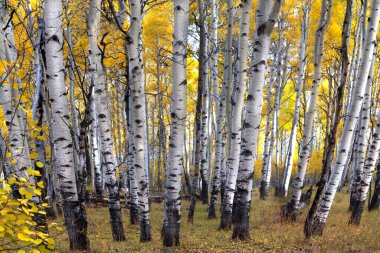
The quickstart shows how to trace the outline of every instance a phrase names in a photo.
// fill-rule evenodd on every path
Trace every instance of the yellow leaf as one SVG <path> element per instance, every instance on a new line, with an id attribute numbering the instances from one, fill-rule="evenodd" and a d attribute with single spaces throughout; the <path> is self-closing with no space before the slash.
<path id="1" fill-rule="evenodd" d="M 36 195 L 41 196 L 41 190 L 40 189 L 36 189 L 33 191 Z"/>
<path id="2" fill-rule="evenodd" d="M 28 236 L 21 233 L 18 233 L 17 235 L 19 240 L 24 241 L 30 241 L 31 237 L 30 239 Z"/>
<path id="3" fill-rule="evenodd" d="M 42 168 L 44 167 L 44 165 L 41 161 L 37 161 L 36 164 L 37 167 Z"/>
<path id="4" fill-rule="evenodd" d="M 32 154 L 31 152 L 30 158 L 33 160 L 39 157 L 39 154 L 37 152 L 33 152 Z"/>
<path id="5" fill-rule="evenodd" d="M 38 136 L 36 137 L 38 140 L 47 141 L 47 138 L 44 136 Z"/>
<path id="6" fill-rule="evenodd" d="M 28 191 L 23 187 L 22 186 L 19 190 L 19 192 L 21 195 L 25 195 Z"/>
<path id="7" fill-rule="evenodd" d="M 11 186 L 12 185 L 16 182 L 16 179 L 13 177 L 12 177 L 10 178 L 9 178 L 8 182 Z"/>
<path id="8" fill-rule="evenodd" d="M 47 238 L 45 241 L 49 244 L 54 244 L 55 242 L 56 241 L 52 238 Z"/>
<path id="9" fill-rule="evenodd" d="M 44 186 L 43 181 L 39 181 L 37 184 L 38 187 L 40 188 L 44 188 Z"/>

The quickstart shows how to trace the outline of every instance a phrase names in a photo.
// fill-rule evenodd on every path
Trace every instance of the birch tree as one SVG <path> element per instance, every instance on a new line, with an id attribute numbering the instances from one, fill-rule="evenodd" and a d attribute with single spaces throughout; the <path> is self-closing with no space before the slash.
<path id="1" fill-rule="evenodd" d="M 110 112 L 108 106 L 108 100 L 105 79 L 103 66 L 101 61 L 102 53 L 98 44 L 100 28 L 100 10 L 101 0 L 90 0 L 90 6 L 88 20 L 89 55 L 90 73 L 92 81 L 94 85 L 94 100 L 96 111 L 96 117 L 98 121 L 100 136 L 102 158 L 102 166 L 105 170 L 105 185 L 108 193 L 109 203 L 109 209 L 112 232 L 114 240 L 119 241 L 125 240 L 124 231 L 122 221 L 121 210 L 116 173 L 116 158 L 113 149 L 113 143 L 111 133 L 111 123 Z"/>
<path id="2" fill-rule="evenodd" d="M 321 8 L 319 24 L 315 35 L 314 50 L 314 73 L 309 101 L 308 110 L 305 116 L 305 120 L 302 139 L 300 146 L 298 168 L 297 174 L 293 182 L 293 190 L 292 195 L 293 209 L 295 210 L 298 208 L 307 167 L 311 153 L 311 149 L 310 145 L 312 142 L 312 131 L 318 96 L 318 88 L 322 78 L 322 62 L 325 49 L 324 50 L 325 42 L 325 34 L 331 19 L 332 0 L 323 0 Z M 288 185 L 284 184 L 282 191 L 282 195 L 287 197 Z"/>
<path id="3" fill-rule="evenodd" d="M 164 217 L 162 233 L 163 241 L 164 246 L 168 246 L 179 245 L 179 237 L 181 217 L 181 198 L 180 194 L 181 188 L 181 181 L 184 165 L 183 149 L 185 144 L 184 139 L 186 127 L 186 113 L 187 101 L 186 97 L 187 85 L 186 67 L 187 65 L 187 42 L 189 18 L 189 0 L 176 0 L 174 4 L 174 11 L 175 19 L 173 39 L 173 67 L 172 65 L 173 84 L 171 118 L 172 118 L 169 142 L 168 165 L 168 170 L 166 176 L 165 189 L 165 196 Z"/>
<path id="4" fill-rule="evenodd" d="M 318 187 L 312 204 L 304 224 L 304 232 L 306 237 L 309 238 L 312 233 L 313 222 L 317 211 L 322 194 L 328 178 L 337 140 L 337 134 L 343 106 L 343 101 L 344 91 L 349 78 L 349 57 L 348 59 L 350 30 L 352 19 L 352 14 L 353 0 L 347 0 L 347 3 L 345 17 L 343 24 L 342 41 L 342 46 L 340 51 L 341 59 L 341 74 L 339 86 L 336 92 L 335 101 L 334 116 L 332 120 L 330 130 L 326 137 L 324 154 L 324 158 L 322 164 L 322 169 L 320 179 L 318 183 Z"/>
<path id="5" fill-rule="evenodd" d="M 243 126 L 242 140 L 239 164 L 239 168 L 236 185 L 236 205 L 233 223 L 234 223 L 233 233 L 232 237 L 235 238 L 245 239 L 249 237 L 249 218 L 251 201 L 252 183 L 255 156 L 258 139 L 263 101 L 263 90 L 265 82 L 266 67 L 273 29 L 278 17 L 282 1 L 278 0 L 270 1 L 264 0 L 260 0 L 256 12 L 256 28 L 253 41 L 253 55 L 250 70 L 250 79 L 245 116 L 245 120 Z"/>
<path id="6" fill-rule="evenodd" d="M 365 82 L 369 74 L 374 50 L 376 43 L 376 31 L 377 31 L 380 14 L 380 1 L 376 0 L 372 2 L 372 4 L 368 26 L 366 33 L 364 47 L 365 45 L 364 53 L 361 59 L 359 74 L 355 86 L 353 101 L 350 107 L 349 112 L 342 133 L 337 151 L 337 155 L 335 165 L 332 169 L 328 182 L 324 190 L 321 204 L 318 209 L 316 216 L 311 227 L 312 234 L 317 235 L 322 234 L 324 226 L 327 220 L 328 215 L 340 181 L 345 164 L 347 160 L 348 149 L 353 136 L 354 129 L 358 120 L 360 109 L 363 103 L 363 98 L 367 82 Z"/>
<path id="7" fill-rule="evenodd" d="M 215 141 L 215 153 L 214 168 L 214 172 L 212 180 L 212 184 L 209 209 L 208 210 L 208 218 L 212 219 L 216 218 L 216 203 L 221 185 L 222 156 L 223 142 L 223 128 L 225 120 L 226 88 L 223 81 L 222 88 L 222 94 L 219 96 L 218 63 L 219 50 L 218 45 L 218 9 L 217 0 L 212 0 L 212 20 L 213 34 L 212 39 L 213 43 L 213 61 L 212 76 L 214 88 L 214 94 L 217 120 L 216 124 Z M 225 70 L 223 73 L 223 80 L 227 72 Z M 225 61 L 229 61 L 227 57 L 225 57 Z M 226 49 L 228 46 L 226 43 Z"/>
<path id="8" fill-rule="evenodd" d="M 134 141 L 134 164 L 133 168 L 138 192 L 140 231 L 140 242 L 151 241 L 149 206 L 149 186 L 147 180 L 147 168 L 145 168 L 145 157 L 147 153 L 145 149 L 146 129 L 146 109 L 144 85 L 143 73 L 142 50 L 142 41 L 141 39 L 143 11 L 141 1 L 133 0 L 129 2 L 131 24 L 126 39 L 129 64 L 129 74 L 132 104 L 133 122 L 133 129 L 134 133 L 133 137 Z"/>
<path id="9" fill-rule="evenodd" d="M 237 65 L 237 76 L 236 85 L 234 89 L 234 95 L 232 103 L 232 115 L 234 115 L 232 123 L 231 142 L 231 147 L 228 155 L 228 172 L 224 195 L 223 197 L 222 212 L 220 225 L 220 229 L 227 229 L 231 227 L 232 219 L 232 208 L 237 175 L 238 170 L 241 140 L 242 114 L 244 99 L 244 94 L 246 90 L 246 86 L 248 69 L 247 65 L 248 55 L 248 43 L 249 33 L 250 15 L 252 4 L 252 0 L 245 1 L 242 1 L 240 27 L 240 32 Z"/>
<path id="10" fill-rule="evenodd" d="M 232 47 L 233 47 L 232 43 L 233 35 L 232 33 L 234 21 L 233 5 L 233 1 L 227 0 L 227 12 L 228 20 L 227 31 L 227 35 L 225 45 L 225 50 L 223 72 L 223 87 L 226 87 L 225 116 L 226 121 L 224 125 L 227 130 L 227 148 L 229 148 L 230 136 L 231 131 L 230 130 L 230 125 L 231 121 L 230 117 L 231 113 L 231 94 L 233 78 L 232 57 L 233 56 L 232 51 Z M 222 161 L 221 168 L 221 199 L 222 203 L 224 194 L 227 176 L 227 169 L 225 165 L 224 167 Z M 225 148 L 221 151 L 225 154 Z M 223 157 L 223 153 L 221 156 Z M 223 159 L 224 161 L 227 159 Z"/>
<path id="11" fill-rule="evenodd" d="M 369 75 L 368 74 L 366 89 L 364 95 L 363 103 L 360 114 L 359 123 L 358 121 L 357 143 L 355 143 L 356 148 L 355 153 L 355 161 L 353 171 L 352 173 L 353 183 L 351 191 L 350 206 L 350 210 L 354 207 L 359 200 L 359 196 L 360 184 L 361 183 L 364 171 L 364 167 L 366 158 L 365 154 L 367 147 L 368 139 L 367 132 L 369 127 L 371 115 L 370 116 L 371 108 L 371 96 L 373 77 L 376 60 L 376 53 L 373 57 Z M 376 47 L 374 51 L 376 52 Z"/>
<path id="12" fill-rule="evenodd" d="M 188 210 L 188 222 L 192 223 L 194 215 L 196 202 L 196 198 L 195 194 L 198 187 L 199 181 L 199 174 L 201 167 L 201 158 L 202 160 L 201 151 L 202 151 L 201 142 L 202 138 L 201 134 L 202 110 L 203 96 L 204 82 L 205 84 L 204 77 L 205 77 L 204 72 L 205 72 L 204 68 L 207 57 L 206 53 L 207 41 L 207 35 L 205 23 L 206 8 L 203 0 L 198 0 L 198 8 L 199 16 L 198 20 L 199 32 L 199 46 L 198 59 L 199 65 L 198 72 L 198 80 L 197 99 L 195 121 L 195 130 L 194 128 L 195 135 L 195 150 L 194 169 L 192 181 L 192 185 L 190 193 L 190 206 Z"/>
<path id="13" fill-rule="evenodd" d="M 52 117 L 50 128 L 53 134 L 53 139 L 55 156 L 55 165 L 58 173 L 63 201 L 63 209 L 66 227 L 68 232 L 70 245 L 71 250 L 89 250 L 89 242 L 87 236 L 87 222 L 84 207 L 80 205 L 77 191 L 73 157 L 73 142 L 70 131 L 70 121 L 69 106 L 66 94 L 67 94 L 64 76 L 63 53 L 62 49 L 63 45 L 62 14 L 63 16 L 62 1 L 58 0 L 49 0 L 45 2 L 45 11 L 44 18 L 46 26 L 45 29 L 45 40 L 46 66 L 47 80 L 49 88 L 49 100 L 51 104 Z"/>
<path id="14" fill-rule="evenodd" d="M 380 109 L 377 109 L 377 120 L 371 143 L 370 143 L 365 162 L 363 169 L 363 176 L 359 180 L 356 192 L 357 192 L 357 197 L 354 201 L 354 204 L 352 208 L 351 217 L 349 223 L 352 224 L 360 224 L 361 218 L 365 205 L 365 203 L 370 186 L 372 178 L 372 176 L 376 163 L 378 159 L 378 155 L 380 150 Z"/>
<path id="15" fill-rule="evenodd" d="M 298 125 L 300 110 L 301 95 L 302 87 L 305 82 L 305 73 L 307 62 L 306 47 L 309 34 L 310 10 L 310 1 L 307 0 L 303 8 L 303 17 L 301 27 L 301 39 L 299 55 L 299 64 L 297 84 L 296 88 L 296 92 L 295 109 L 293 115 L 291 133 L 290 131 L 288 150 L 286 154 L 285 162 L 284 167 L 284 171 L 292 171 L 295 150 Z"/>

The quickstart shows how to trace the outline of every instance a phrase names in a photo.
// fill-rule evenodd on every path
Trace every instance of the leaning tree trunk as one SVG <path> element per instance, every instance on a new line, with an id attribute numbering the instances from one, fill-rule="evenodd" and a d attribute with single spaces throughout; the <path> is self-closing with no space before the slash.
<path id="1" fill-rule="evenodd" d="M 312 234 L 313 223 L 315 218 L 315 215 L 319 206 L 320 199 L 327 181 L 333 157 L 337 139 L 337 133 L 343 106 L 343 102 L 344 90 L 347 83 L 349 77 L 348 73 L 349 61 L 348 55 L 349 49 L 349 45 L 350 31 L 352 12 L 353 0 L 347 0 L 347 6 L 343 25 L 342 40 L 342 47 L 340 51 L 341 57 L 341 72 L 340 83 L 336 93 L 335 101 L 334 117 L 331 123 L 330 131 L 326 139 L 323 162 L 322 163 L 322 170 L 319 183 L 318 181 L 318 188 L 316 193 L 311 207 L 306 218 L 304 226 L 304 232 L 306 237 L 309 238 Z"/>
<path id="2" fill-rule="evenodd" d="M 182 184 L 181 181 L 184 165 L 183 149 L 185 144 L 184 139 L 186 127 L 186 105 L 187 78 L 186 74 L 187 58 L 187 41 L 189 18 L 189 0 L 175 0 L 174 7 L 175 21 L 173 39 L 173 67 L 172 65 L 173 85 L 171 113 L 172 122 L 169 141 L 168 166 L 165 185 L 166 190 L 164 196 L 165 200 L 163 225 L 162 232 L 163 242 L 164 246 L 170 247 L 174 245 L 179 245 L 180 237 L 179 239 L 181 212 L 181 197 L 180 193 Z"/>
<path id="3" fill-rule="evenodd" d="M 357 123 L 361 107 L 363 103 L 363 98 L 367 82 L 365 82 L 370 71 L 375 45 L 377 43 L 376 36 L 380 14 L 380 0 L 374 0 L 372 3 L 372 7 L 365 38 L 365 49 L 361 61 L 359 75 L 355 86 L 354 99 L 350 107 L 349 112 L 342 133 L 337 151 L 337 155 L 335 165 L 332 169 L 331 174 L 329 178 L 328 183 L 325 187 L 323 194 L 322 201 L 312 225 L 312 234 L 317 235 L 321 235 L 325 224 L 342 175 L 347 158 L 349 146 L 353 137 L 354 130 Z"/>
<path id="4" fill-rule="evenodd" d="M 265 82 L 266 68 L 271 40 L 271 35 L 281 7 L 281 1 L 277 0 L 272 1 L 264 0 L 260 0 L 256 12 L 256 30 L 254 36 L 254 42 L 253 55 L 251 65 L 251 69 L 250 84 L 248 94 L 245 118 L 243 128 L 240 159 L 239 164 L 239 169 L 236 186 L 236 204 L 233 233 L 232 238 L 245 239 L 249 237 L 249 216 L 250 212 L 253 172 L 254 174 L 254 161 L 257 147 L 263 101 L 263 90 Z"/>
<path id="5" fill-rule="evenodd" d="M 231 143 L 231 147 L 228 160 L 228 171 L 227 180 L 223 199 L 220 229 L 228 229 L 231 227 L 232 219 L 232 212 L 236 182 L 239 164 L 239 160 L 241 140 L 242 117 L 242 113 L 244 101 L 244 96 L 246 89 L 246 87 L 248 68 L 247 64 L 248 60 L 248 43 L 249 33 L 250 15 L 252 4 L 252 0 L 248 0 L 242 3 L 242 12 L 240 23 L 240 32 L 237 65 L 237 75 L 236 86 L 234 90 L 234 97 L 232 102 L 233 106 L 232 113 L 234 115 L 232 124 Z"/>
<path id="6" fill-rule="evenodd" d="M 6 5 L 1 0 L 0 5 L 0 24 L 1 28 L 0 35 L 0 60 L 8 63 L 9 67 L 1 74 L 0 97 L 0 104 L 3 110 L 6 126 L 8 130 L 8 136 L 11 156 L 15 163 L 11 165 L 11 169 L 8 174 L 8 176 L 15 176 L 27 179 L 29 178 L 27 170 L 31 166 L 31 162 L 29 158 L 29 148 L 26 133 L 22 124 L 23 121 L 20 110 L 19 97 L 20 95 L 16 85 L 14 85 L 14 79 L 9 77 L 13 68 L 17 57 L 11 51 L 13 47 L 14 43 L 13 27 L 10 21 L 10 17 L 7 13 Z M 17 198 L 21 198 L 21 197 L 18 191 L 19 186 L 16 183 L 12 188 L 13 197 Z"/>
<path id="7" fill-rule="evenodd" d="M 94 86 L 94 98 L 96 110 L 96 115 L 100 132 L 101 151 L 103 159 L 102 160 L 102 166 L 105 170 L 105 185 L 108 193 L 109 203 L 109 210 L 113 239 L 117 241 L 121 241 L 125 240 L 124 230 L 123 228 L 121 210 L 115 164 L 116 160 L 113 148 L 113 144 L 111 132 L 111 121 L 110 112 L 108 106 L 108 100 L 104 73 L 104 69 L 102 63 L 102 53 L 100 50 L 98 43 L 100 28 L 100 12 L 101 0 L 91 0 L 88 18 L 89 57 L 91 79 Z"/>
<path id="8" fill-rule="evenodd" d="M 65 224 L 69 235 L 70 250 L 89 250 L 89 241 L 87 237 L 87 224 L 84 207 L 80 205 L 77 191 L 73 157 L 73 141 L 71 136 L 69 106 L 66 94 L 65 78 L 64 76 L 63 53 L 62 49 L 63 45 L 62 14 L 62 2 L 59 0 L 49 0 L 45 2 L 45 42 L 47 80 L 49 87 L 49 99 L 51 103 L 52 119 L 50 127 L 53 134 L 53 139 L 55 156 L 55 164 L 59 177 L 63 202 L 63 208 L 65 220 Z"/>
<path id="9" fill-rule="evenodd" d="M 300 146 L 298 167 L 298 171 L 293 183 L 292 198 L 290 204 L 287 204 L 289 211 L 284 212 L 283 215 L 287 218 L 292 217 L 292 220 L 295 220 L 300 208 L 300 201 L 307 167 L 311 154 L 311 147 L 313 136 L 312 131 L 318 96 L 318 89 L 322 76 L 322 63 L 324 52 L 324 37 L 331 18 L 332 1 L 324 0 L 322 3 L 318 28 L 315 35 L 314 54 L 314 75 L 312 85 L 311 94 L 309 102 L 309 108 L 305 117 L 304 131 Z M 283 196 L 287 196 L 287 189 L 286 186 L 283 190 Z"/>
<path id="10" fill-rule="evenodd" d="M 145 95 L 143 74 L 142 53 L 142 41 L 140 40 L 142 29 L 142 15 L 143 13 L 141 1 L 131 0 L 129 3 L 130 7 L 131 23 L 126 39 L 129 64 L 129 72 L 132 106 L 133 117 L 134 143 L 135 150 L 134 155 L 134 171 L 137 188 L 138 188 L 139 204 L 140 236 L 140 242 L 151 241 L 149 206 L 149 186 L 147 180 L 147 171 L 145 167 L 145 157 L 147 154 L 145 147 L 146 131 L 146 124 Z"/>
<path id="11" fill-rule="evenodd" d="M 377 164 L 377 170 L 375 180 L 375 184 L 374 191 L 371 201 L 370 199 L 369 211 L 372 211 L 378 209 L 380 205 L 380 163 L 378 159 Z"/>
<path id="12" fill-rule="evenodd" d="M 357 198 L 354 200 L 351 213 L 351 217 L 349 223 L 359 225 L 361 220 L 362 215 L 365 205 L 365 203 L 372 179 L 372 175 L 377 161 L 380 149 L 380 109 L 377 109 L 377 120 L 375 129 L 371 143 L 368 150 L 367 155 L 363 169 L 363 176 L 361 177 L 356 190 L 357 194 Z"/>
<path id="13" fill-rule="evenodd" d="M 364 94 L 364 100 L 360 114 L 360 118 L 358 124 L 357 143 L 356 141 L 354 149 L 355 155 L 355 161 L 353 171 L 353 180 L 352 184 L 350 202 L 350 206 L 349 210 L 352 210 L 356 203 L 360 202 L 359 198 L 361 185 L 360 185 L 363 178 L 364 168 L 365 162 L 365 155 L 367 147 L 368 139 L 367 133 L 370 122 L 371 114 L 371 97 L 373 77 L 376 61 L 376 53 L 374 54 L 372 62 L 370 72 L 367 79 L 367 83 L 366 90 Z M 376 47 L 374 51 L 376 52 Z"/>

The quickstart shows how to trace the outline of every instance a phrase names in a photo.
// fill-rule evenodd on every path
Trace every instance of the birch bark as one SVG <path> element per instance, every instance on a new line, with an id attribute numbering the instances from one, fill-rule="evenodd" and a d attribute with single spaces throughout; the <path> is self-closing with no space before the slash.
<path id="1" fill-rule="evenodd" d="M 186 110 L 187 106 L 186 102 L 187 82 L 186 70 L 187 62 L 187 41 L 189 18 L 189 0 L 176 0 L 174 4 L 174 15 L 175 15 L 173 40 L 173 64 L 172 68 L 173 80 L 173 85 L 171 117 L 172 119 L 169 142 L 168 165 L 168 169 L 166 177 L 164 217 L 162 233 L 163 241 L 164 246 L 168 246 L 179 245 L 179 237 L 181 217 L 181 197 L 180 193 L 182 184 L 181 181 L 184 165 L 183 149 L 185 144 L 184 141 L 186 126 Z"/>
<path id="2" fill-rule="evenodd" d="M 136 184 L 138 189 L 139 201 L 140 241 L 145 242 L 151 240 L 149 206 L 149 187 L 147 179 L 147 171 L 145 157 L 147 155 L 146 144 L 146 118 L 145 95 L 143 73 L 142 50 L 142 43 L 141 39 L 143 14 L 142 1 L 132 0 L 129 3 L 131 19 L 131 23 L 126 40 L 127 46 L 129 65 L 129 73 L 133 116 L 134 144 L 134 169 Z"/>
<path id="3" fill-rule="evenodd" d="M 380 0 L 374 0 L 372 4 L 370 16 L 366 33 L 364 47 L 365 45 L 364 53 L 361 59 L 360 68 L 358 78 L 355 86 L 355 90 L 353 100 L 349 110 L 350 113 L 347 117 L 339 143 L 335 165 L 332 170 L 330 177 L 324 191 L 321 204 L 318 210 L 312 229 L 314 235 L 318 235 L 322 234 L 336 191 L 339 184 L 347 157 L 349 145 L 353 136 L 354 129 L 358 120 L 360 109 L 363 103 L 363 98 L 366 86 L 366 80 L 369 74 L 373 56 L 374 49 L 377 42 L 376 39 L 376 35 L 380 14 Z"/>
<path id="4" fill-rule="evenodd" d="M 278 17 L 282 1 L 278 0 L 270 1 L 264 0 L 260 0 L 256 12 L 256 30 L 254 34 L 253 51 L 250 73 L 250 81 L 247 100 L 247 105 L 245 111 L 245 119 L 243 128 L 239 168 L 236 185 L 236 210 L 232 237 L 235 238 L 245 239 L 249 237 L 249 217 L 251 201 L 252 183 L 254 168 L 254 162 L 256 151 L 261 118 L 263 99 L 263 88 L 265 83 L 266 65 L 269 53 L 272 32 Z M 233 190 L 235 187 L 229 187 Z"/>
<path id="5" fill-rule="evenodd" d="M 86 219 L 83 215 L 85 212 L 80 205 L 77 191 L 73 157 L 73 141 L 71 136 L 70 127 L 69 105 L 66 95 L 67 94 L 64 77 L 63 52 L 62 50 L 63 42 L 62 17 L 63 13 L 61 0 L 49 0 L 45 2 L 45 42 L 46 62 L 47 80 L 49 87 L 49 100 L 51 104 L 52 115 L 50 128 L 53 134 L 53 138 L 55 157 L 55 163 L 60 183 L 60 188 L 63 201 L 63 208 L 66 226 L 68 231 L 71 250 L 89 250 L 89 242 L 87 236 L 87 223 Z"/>

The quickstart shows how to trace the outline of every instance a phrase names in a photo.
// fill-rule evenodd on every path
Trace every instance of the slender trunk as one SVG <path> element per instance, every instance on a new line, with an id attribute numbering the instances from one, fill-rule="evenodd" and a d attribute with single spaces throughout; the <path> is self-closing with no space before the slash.
<path id="1" fill-rule="evenodd" d="M 341 178 L 344 167 L 347 160 L 348 150 L 350 144 L 353 137 L 353 133 L 355 129 L 363 102 L 363 98 L 366 86 L 366 80 L 369 74 L 373 56 L 374 49 L 376 44 L 376 31 L 377 31 L 380 14 L 380 0 L 374 0 L 372 5 L 368 28 L 366 33 L 364 53 L 361 60 L 360 69 L 354 92 L 355 96 L 349 110 L 349 114 L 347 117 L 340 139 L 335 165 L 332 169 L 328 182 L 324 189 L 321 205 L 319 207 L 316 216 L 313 220 L 313 223 L 311 231 L 313 235 L 321 235 L 325 224 L 334 198 L 336 193 L 339 182 Z"/>
<path id="2" fill-rule="evenodd" d="M 220 229 L 230 229 L 232 222 L 232 213 L 236 183 L 239 166 L 240 147 L 241 143 L 242 113 L 246 88 L 248 68 L 247 64 L 248 60 L 248 43 L 249 33 L 250 15 L 252 4 L 252 0 L 248 0 L 242 3 L 242 14 L 240 22 L 240 32 L 237 65 L 237 83 L 234 89 L 234 97 L 232 103 L 233 110 L 232 113 L 234 116 L 232 123 L 231 143 L 231 147 L 228 159 L 228 173 L 222 208 L 222 212 L 220 225 Z"/>
<path id="3" fill-rule="evenodd" d="M 349 210 L 352 210 L 354 206 L 359 200 L 360 191 L 361 186 L 360 185 L 363 178 L 364 169 L 365 161 L 365 155 L 367 147 L 367 143 L 369 143 L 367 134 L 371 116 L 370 114 L 371 108 L 371 98 L 372 86 L 374 70 L 376 62 L 376 53 L 375 54 L 372 61 L 371 68 L 367 80 L 366 90 L 364 94 L 364 99 L 360 115 L 358 126 L 357 141 L 355 144 L 354 150 L 356 158 L 354 165 L 353 174 L 353 186 L 351 190 L 350 206 Z M 376 52 L 376 47 L 374 51 Z"/>
<path id="4" fill-rule="evenodd" d="M 281 1 L 275 0 L 274 1 L 260 0 L 256 12 L 256 30 L 254 34 L 253 53 L 250 72 L 250 80 L 245 117 L 243 128 L 240 159 L 236 185 L 236 208 L 233 233 L 232 238 L 245 239 L 249 237 L 249 218 L 251 202 L 252 182 L 254 170 L 254 162 L 257 147 L 263 101 L 263 90 L 265 82 L 266 66 L 268 58 L 272 32 L 280 10 L 281 5 Z"/>
<path id="5" fill-rule="evenodd" d="M 169 247 L 175 245 L 179 245 L 179 239 L 181 211 L 181 181 L 184 165 L 183 149 L 185 144 L 184 139 L 186 127 L 186 103 L 187 79 L 186 75 L 187 47 L 187 41 L 189 17 L 189 0 L 176 0 L 174 4 L 175 24 L 174 23 L 173 46 L 173 87 L 171 113 L 172 118 L 169 142 L 168 169 L 165 185 L 165 201 L 163 227 L 162 229 L 163 245 Z"/>
<path id="6" fill-rule="evenodd" d="M 100 132 L 100 137 L 102 158 L 102 167 L 105 171 L 105 186 L 107 190 L 109 201 L 109 210 L 113 239 L 116 241 L 121 241 L 125 240 L 124 230 L 123 228 L 121 210 L 115 164 L 116 160 L 113 148 L 113 144 L 111 132 L 111 123 L 110 110 L 108 106 L 108 100 L 105 79 L 104 69 L 102 63 L 102 53 L 100 50 L 98 43 L 100 28 L 100 10 L 101 0 L 91 0 L 88 18 L 89 57 L 91 81 L 94 86 L 94 101 L 96 109 L 96 115 Z"/>
<path id="7" fill-rule="evenodd" d="M 221 185 L 221 166 L 223 142 L 223 128 L 225 121 L 225 115 L 226 95 L 227 87 L 225 86 L 225 82 L 223 82 L 222 87 L 222 92 L 221 96 L 219 96 L 218 63 L 219 50 L 218 47 L 218 35 L 217 31 L 218 25 L 218 8 L 216 0 L 212 0 L 212 16 L 213 34 L 212 38 L 213 44 L 213 58 L 212 75 L 214 90 L 214 96 L 216 108 L 217 117 L 215 137 L 215 153 L 214 168 L 209 209 L 208 210 L 208 219 L 216 219 L 216 204 Z M 226 71 L 223 72 L 223 78 L 227 77 L 226 76 Z M 225 62 L 227 59 L 225 56 Z"/>
<path id="8" fill-rule="evenodd" d="M 377 165 L 377 171 L 375 179 L 375 184 L 374 191 L 371 201 L 370 199 L 369 211 L 372 211 L 378 209 L 380 205 L 380 163 L 378 160 Z"/>
<path id="9" fill-rule="evenodd" d="M 354 201 L 352 209 L 351 216 L 349 223 L 359 225 L 361 220 L 361 218 L 365 205 L 365 203 L 372 179 L 372 175 L 378 158 L 380 147 L 380 109 L 377 109 L 377 121 L 374 133 L 373 134 L 373 138 L 368 151 L 363 170 L 363 175 L 359 180 L 356 192 L 357 192 L 357 197 Z"/>
<path id="10" fill-rule="evenodd" d="M 129 71 L 132 107 L 133 116 L 134 142 L 135 151 L 134 156 L 134 171 L 136 183 L 138 189 L 139 203 L 140 241 L 145 242 L 151 240 L 150 226 L 149 187 L 147 179 L 146 157 L 147 151 L 145 147 L 146 139 L 146 120 L 145 97 L 143 73 L 142 54 L 142 42 L 141 40 L 143 11 L 141 2 L 136 0 L 132 0 L 128 3 L 130 4 L 131 24 L 126 39 L 129 64 Z"/>
<path id="11" fill-rule="evenodd" d="M 209 47 L 209 43 L 208 24 L 204 23 L 205 27 L 205 32 L 204 36 L 206 37 L 205 44 L 205 54 L 202 56 L 204 57 L 201 75 L 202 75 L 202 83 L 203 87 L 202 89 L 203 93 L 202 98 L 203 99 L 202 104 L 201 132 L 201 169 L 200 169 L 202 185 L 200 196 L 202 204 L 208 204 L 208 179 L 209 175 L 208 166 L 209 166 L 208 155 L 209 147 L 208 149 L 209 131 L 209 124 L 211 120 L 210 109 L 210 92 L 208 72 L 209 68 L 209 56 L 210 52 Z"/>
<path id="12" fill-rule="evenodd" d="M 199 51 L 198 56 L 199 68 L 197 98 L 196 110 L 195 121 L 195 150 L 194 169 L 192 181 L 192 186 L 190 194 L 190 206 L 188 210 L 188 222 L 193 223 L 196 201 L 196 191 L 198 187 L 199 179 L 199 174 L 201 167 L 201 143 L 202 135 L 201 137 L 202 107 L 203 97 L 204 79 L 205 77 L 203 68 L 207 57 L 206 52 L 206 41 L 205 12 L 206 11 L 205 6 L 202 0 L 198 0 L 198 6 L 199 18 L 198 22 L 199 26 L 199 34 L 200 38 L 199 45 Z"/>
<path id="13" fill-rule="evenodd" d="M 305 121 L 302 138 L 299 150 L 299 154 L 298 171 L 293 183 L 291 206 L 292 210 L 291 212 L 286 212 L 286 216 L 292 213 L 292 216 L 295 220 L 295 216 L 299 208 L 302 191 L 307 167 L 311 154 L 311 149 L 310 145 L 313 139 L 312 129 L 313 129 L 316 108 L 318 96 L 318 88 L 322 78 L 322 62 L 324 54 L 325 34 L 331 19 L 331 14 L 332 4 L 331 0 L 324 0 L 322 3 L 318 28 L 315 35 L 314 54 L 314 75 L 312 83 L 311 93 L 309 103 L 309 108 L 305 117 Z M 283 195 L 287 196 L 287 189 L 283 189 Z"/>
<path id="14" fill-rule="evenodd" d="M 288 149 L 286 153 L 285 161 L 284 170 L 289 172 L 292 170 L 295 150 L 296 144 L 296 140 L 300 111 L 301 93 L 305 80 L 305 73 L 307 62 L 306 48 L 309 32 L 308 33 L 309 28 L 310 16 L 309 18 L 310 12 L 310 3 L 308 0 L 303 9 L 303 19 L 301 27 L 301 38 L 299 58 L 299 64 L 298 77 L 296 91 L 296 95 L 295 108 L 293 116 L 291 132 L 290 132 Z"/>

